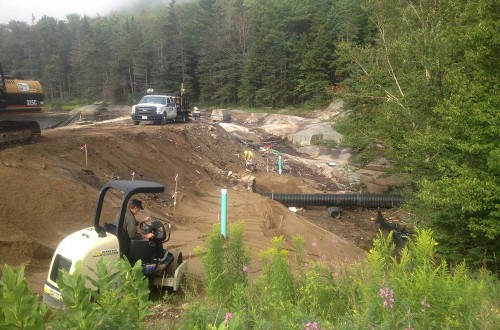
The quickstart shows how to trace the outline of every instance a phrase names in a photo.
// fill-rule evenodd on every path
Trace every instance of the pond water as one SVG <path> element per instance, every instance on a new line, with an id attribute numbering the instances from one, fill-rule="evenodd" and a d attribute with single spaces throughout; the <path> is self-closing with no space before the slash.
<path id="1" fill-rule="evenodd" d="M 0 120 L 16 120 L 37 121 L 42 129 L 50 127 L 61 122 L 70 117 L 68 113 L 52 112 L 32 112 L 24 113 L 11 112 L 7 113 L 0 113 Z"/>
<path id="2" fill-rule="evenodd" d="M 4 113 L 0 113 L 0 120 L 28 120 L 37 121 L 39 124 L 41 129 L 46 129 L 58 124 L 68 119 L 71 115 L 67 113 L 63 112 L 56 112 L 45 111 L 43 112 L 38 112 L 18 113 L 14 112 Z M 107 113 L 93 114 L 88 114 L 82 115 L 82 119 L 86 121 L 93 121 L 91 122 L 113 119 L 123 115 L 123 113 L 116 113 L 111 112 Z"/>

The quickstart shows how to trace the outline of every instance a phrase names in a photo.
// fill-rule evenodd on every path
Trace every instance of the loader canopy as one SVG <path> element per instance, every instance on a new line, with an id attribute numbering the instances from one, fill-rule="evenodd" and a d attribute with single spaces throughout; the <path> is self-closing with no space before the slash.
<path id="1" fill-rule="evenodd" d="M 163 184 L 149 181 L 139 180 L 114 180 L 109 182 L 101 189 L 98 197 L 94 220 L 94 228 L 99 235 L 106 236 L 106 230 L 101 226 L 100 222 L 101 214 L 106 193 L 112 189 L 121 192 L 123 196 L 121 202 L 117 226 L 115 233 L 118 238 L 120 246 L 120 256 L 122 256 L 128 248 L 130 241 L 129 237 L 123 229 L 125 213 L 130 199 L 133 195 L 141 193 L 159 193 L 164 192 L 165 189 Z"/>

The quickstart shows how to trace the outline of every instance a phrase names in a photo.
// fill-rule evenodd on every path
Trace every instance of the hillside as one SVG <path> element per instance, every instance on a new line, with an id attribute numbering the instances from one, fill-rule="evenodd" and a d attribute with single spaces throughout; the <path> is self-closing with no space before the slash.
<path id="1" fill-rule="evenodd" d="M 135 172 L 135 178 L 160 182 L 166 186 L 166 192 L 154 198 L 141 196 L 147 209 L 137 217 L 153 215 L 172 223 L 174 229 L 168 247 L 181 251 L 189 261 L 189 273 L 201 275 L 200 258 L 194 251 L 197 246 L 201 246 L 205 235 L 219 219 L 220 207 L 220 187 L 228 187 L 228 223 L 240 220 L 245 221 L 245 241 L 252 251 L 251 275 L 260 274 L 260 264 L 257 253 L 269 247 L 272 236 L 283 235 L 287 240 L 286 248 L 293 252 L 291 236 L 300 235 L 306 239 L 306 252 L 312 258 L 326 257 L 334 261 L 356 260 L 363 257 L 378 229 L 370 219 L 376 212 L 372 210 L 345 210 L 339 219 L 330 218 L 324 208 L 312 208 L 292 212 L 282 205 L 247 189 L 241 179 L 246 176 L 242 154 L 246 147 L 240 138 L 207 120 L 178 124 L 134 126 L 126 116 L 115 120 L 43 131 L 41 140 L 35 144 L 16 147 L 0 151 L 0 172 L 3 195 L 0 211 L 0 223 L 4 229 L 0 233 L 0 264 L 25 265 L 28 278 L 34 291 L 40 292 L 53 251 L 63 237 L 92 223 L 98 190 L 106 182 L 113 179 L 130 179 Z M 257 191 L 296 193 L 334 192 L 333 180 L 313 171 L 303 164 L 292 160 L 287 161 L 289 171 L 280 175 L 275 171 L 266 172 L 264 157 L 258 153 L 259 170 L 253 173 Z M 176 175 L 178 175 L 177 203 L 174 210 L 173 199 Z M 88 163 L 85 167 L 85 154 L 81 147 L 88 145 Z"/>

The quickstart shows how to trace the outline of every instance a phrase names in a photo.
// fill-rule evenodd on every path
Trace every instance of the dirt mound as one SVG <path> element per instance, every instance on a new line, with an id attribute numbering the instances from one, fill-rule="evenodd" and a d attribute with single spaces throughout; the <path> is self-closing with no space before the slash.
<path id="1" fill-rule="evenodd" d="M 203 245 L 203 238 L 219 220 L 220 206 L 220 187 L 228 187 L 228 222 L 245 221 L 245 240 L 253 254 L 250 272 L 257 275 L 261 269 L 257 253 L 269 247 L 272 236 L 283 235 L 287 239 L 285 248 L 293 252 L 291 237 L 298 234 L 306 238 L 306 251 L 312 259 L 325 258 L 332 261 L 363 258 L 365 251 L 353 244 L 352 236 L 366 236 L 368 242 L 377 230 L 369 219 L 371 212 L 364 213 L 365 229 L 361 228 L 351 236 L 341 237 L 343 231 L 337 226 L 337 235 L 321 228 L 321 221 L 317 220 L 318 225 L 306 219 L 325 218 L 327 212 L 320 208 L 305 209 L 295 213 L 278 203 L 238 186 L 238 178 L 245 175 L 242 156 L 245 146 L 219 126 L 204 121 L 179 124 L 133 126 L 130 120 L 115 120 L 111 122 L 43 131 L 40 143 L 0 151 L 0 175 L 2 179 L 2 207 L 0 211 L 0 262 L 15 265 L 27 265 L 28 276 L 35 291 L 40 292 L 49 264 L 51 254 L 63 237 L 74 231 L 91 225 L 98 191 L 103 184 L 113 179 L 140 179 L 161 182 L 166 186 L 166 192 L 155 197 L 141 196 L 147 209 L 139 216 L 154 215 L 173 223 L 172 238 L 168 246 L 181 251 L 189 261 L 189 272 L 200 275 L 201 267 L 199 256 L 194 253 L 196 246 Z M 300 177 L 271 172 L 255 171 L 257 190 L 285 193 L 312 193 L 320 191 L 323 185 L 312 180 L 312 175 Z M 178 188 L 175 209 L 172 197 L 175 191 L 174 179 L 178 174 Z M 85 144 L 88 151 L 87 160 L 83 148 Z M 258 154 L 260 164 L 266 161 Z M 293 173 L 301 173 L 297 168 Z M 334 232 L 334 228 L 326 228 Z"/>

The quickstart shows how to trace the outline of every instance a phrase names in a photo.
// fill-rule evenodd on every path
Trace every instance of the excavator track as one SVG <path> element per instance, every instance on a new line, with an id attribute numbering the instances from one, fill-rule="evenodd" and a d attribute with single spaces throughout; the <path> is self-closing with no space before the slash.
<path id="1" fill-rule="evenodd" d="M 0 121 L 0 148 L 4 148 L 24 144 L 34 143 L 41 135 L 41 131 L 40 126 L 37 121 L 22 121 L 8 120 Z"/>

